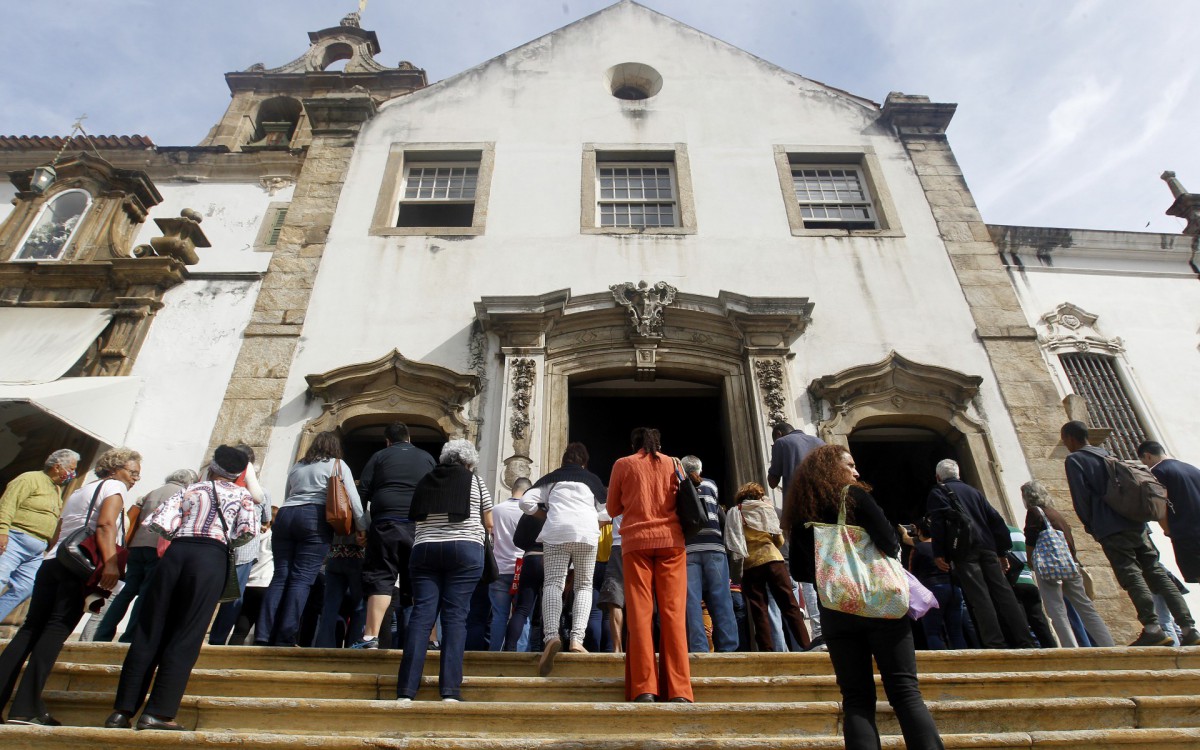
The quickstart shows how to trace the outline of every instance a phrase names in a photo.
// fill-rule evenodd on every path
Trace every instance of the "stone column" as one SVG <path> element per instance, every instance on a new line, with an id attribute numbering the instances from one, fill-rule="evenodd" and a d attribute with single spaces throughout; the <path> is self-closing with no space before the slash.
<path id="1" fill-rule="evenodd" d="M 321 96 L 303 101 L 313 128 L 313 139 L 299 175 L 288 214 L 263 282 L 210 441 L 209 450 L 222 442 L 245 441 L 263 458 L 299 340 L 316 276 L 361 125 L 376 113 L 376 105 L 366 92 Z"/>
<path id="2" fill-rule="evenodd" d="M 911 159 L 977 327 L 976 332 L 989 357 L 997 384 L 1012 420 L 1032 476 L 1048 487 L 1056 505 L 1072 523 L 1079 554 L 1095 581 L 1096 605 L 1118 641 L 1134 639 L 1140 628 L 1129 599 L 1119 586 L 1100 547 L 1083 529 L 1071 507 L 1058 431 L 1067 419 L 1056 386 L 1040 350 L 1034 329 L 1029 326 L 999 253 L 978 210 L 945 135 L 956 105 L 930 102 L 927 97 L 891 93 L 884 104 L 881 120 L 895 128 Z"/>

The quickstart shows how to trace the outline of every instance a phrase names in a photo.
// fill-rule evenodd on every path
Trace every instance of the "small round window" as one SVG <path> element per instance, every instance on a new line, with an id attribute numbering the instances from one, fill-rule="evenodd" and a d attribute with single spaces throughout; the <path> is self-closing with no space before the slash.
<path id="1" fill-rule="evenodd" d="M 645 64 L 628 62 L 615 65 L 607 71 L 606 76 L 610 91 L 614 97 L 624 100 L 643 100 L 654 96 L 661 90 L 663 82 L 662 77 L 656 70 Z"/>

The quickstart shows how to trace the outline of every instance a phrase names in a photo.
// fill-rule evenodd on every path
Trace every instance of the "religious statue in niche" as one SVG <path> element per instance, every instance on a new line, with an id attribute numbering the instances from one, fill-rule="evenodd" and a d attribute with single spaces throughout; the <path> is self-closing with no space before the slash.
<path id="1" fill-rule="evenodd" d="M 672 303 L 677 293 L 676 288 L 664 282 L 658 282 L 651 287 L 643 280 L 635 286 L 631 281 L 609 286 L 615 301 L 629 312 L 630 320 L 635 334 L 642 337 L 660 338 L 663 334 L 664 319 L 663 314 L 664 308 Z"/>

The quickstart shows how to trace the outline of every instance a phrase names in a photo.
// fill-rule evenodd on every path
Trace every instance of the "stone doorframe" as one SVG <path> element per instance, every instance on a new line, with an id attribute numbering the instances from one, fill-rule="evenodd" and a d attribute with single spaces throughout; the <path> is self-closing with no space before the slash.
<path id="1" fill-rule="evenodd" d="M 808 387 L 815 403 L 826 402 L 831 416 L 817 425 L 820 435 L 827 443 L 848 446 L 853 430 L 875 426 L 916 426 L 932 429 L 958 449 L 963 479 L 979 488 L 1002 512 L 1011 523 L 1013 516 L 1001 482 L 1001 469 L 990 437 L 981 422 L 969 415 L 983 379 L 946 368 L 914 362 L 893 351 L 878 362 L 853 367 L 814 380 Z"/>
<path id="2" fill-rule="evenodd" d="M 311 397 L 323 400 L 322 413 L 304 425 L 296 455 L 303 456 L 317 433 L 334 430 L 341 436 L 361 426 L 391 422 L 400 417 L 409 422 L 439 429 L 448 439 L 463 438 L 473 441 L 477 439 L 477 424 L 465 416 L 465 406 L 479 393 L 480 384 L 477 376 L 455 372 L 447 368 L 408 359 L 395 349 L 377 360 L 349 365 L 306 377 Z"/>
<path id="3" fill-rule="evenodd" d="M 502 428 L 495 471 L 506 488 L 518 477 L 536 477 L 557 466 L 569 436 L 568 400 L 570 384 L 612 379 L 652 380 L 662 378 L 708 383 L 721 388 L 723 426 L 729 433 L 729 453 L 737 481 L 764 481 L 770 422 L 778 421 L 779 403 L 793 404 L 787 378 L 762 379 L 760 363 L 776 363 L 775 371 L 787 373 L 783 362 L 811 319 L 813 304 L 806 298 L 749 297 L 722 290 L 715 298 L 680 292 L 663 281 L 652 285 L 623 282 L 604 292 L 573 296 L 569 288 L 537 296 L 482 297 L 474 306 L 483 329 L 497 337 L 503 362 Z"/>

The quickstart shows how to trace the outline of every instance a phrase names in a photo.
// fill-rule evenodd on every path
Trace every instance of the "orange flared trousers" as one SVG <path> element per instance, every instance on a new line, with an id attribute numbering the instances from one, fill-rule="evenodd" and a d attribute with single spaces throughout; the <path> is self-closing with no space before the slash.
<path id="1" fill-rule="evenodd" d="M 626 701 L 647 693 L 657 695 L 661 702 L 677 697 L 693 700 L 686 629 L 687 578 L 685 549 L 680 546 L 622 552 L 628 640 L 626 644 L 625 681 Z M 653 620 L 655 600 L 658 605 L 660 632 L 659 662 L 655 658 Z"/>

